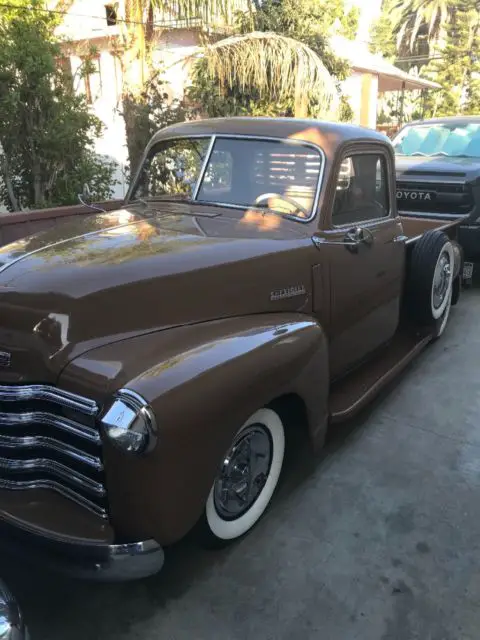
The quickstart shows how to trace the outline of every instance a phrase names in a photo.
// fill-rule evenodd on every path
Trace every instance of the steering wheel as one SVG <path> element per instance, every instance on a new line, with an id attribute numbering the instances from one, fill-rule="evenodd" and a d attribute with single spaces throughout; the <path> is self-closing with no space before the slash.
<path id="1" fill-rule="evenodd" d="M 308 218 L 310 214 L 308 210 L 293 199 L 287 196 L 276 193 L 265 193 L 258 196 L 255 200 L 255 206 L 266 200 L 268 200 L 271 198 L 277 198 L 286 202 L 290 204 L 295 207 L 296 211 L 300 211 Z"/>

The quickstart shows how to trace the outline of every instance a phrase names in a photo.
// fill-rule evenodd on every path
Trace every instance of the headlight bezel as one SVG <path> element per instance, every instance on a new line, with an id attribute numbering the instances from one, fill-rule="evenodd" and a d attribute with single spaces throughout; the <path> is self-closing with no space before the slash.
<path id="1" fill-rule="evenodd" d="M 106 438 L 116 447 L 128 454 L 139 456 L 148 454 L 156 447 L 158 436 L 158 430 L 155 415 L 149 404 L 140 394 L 127 388 L 122 388 L 115 393 L 113 400 L 101 419 L 102 428 Z"/>

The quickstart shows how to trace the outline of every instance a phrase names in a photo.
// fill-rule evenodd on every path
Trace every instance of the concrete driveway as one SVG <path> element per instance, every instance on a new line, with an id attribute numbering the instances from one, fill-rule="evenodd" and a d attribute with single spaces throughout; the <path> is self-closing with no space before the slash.
<path id="1" fill-rule="evenodd" d="M 422 355 L 390 392 L 357 423 L 331 434 L 326 450 L 315 466 L 302 463 L 266 518 L 242 543 L 220 553 L 201 551 L 185 543 L 168 553 L 166 567 L 160 575 L 140 583 L 117 585 L 96 585 L 72 582 L 46 576 L 5 573 L 18 593 L 31 624 L 32 640 L 222 640 L 318 638 L 322 640 L 479 640 L 480 630 L 480 290 L 467 291 L 453 315 L 446 336 Z"/>

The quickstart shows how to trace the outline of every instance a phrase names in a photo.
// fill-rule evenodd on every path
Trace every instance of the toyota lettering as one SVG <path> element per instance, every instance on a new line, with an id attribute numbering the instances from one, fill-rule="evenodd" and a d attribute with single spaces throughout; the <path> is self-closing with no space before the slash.
<path id="1" fill-rule="evenodd" d="M 435 195 L 430 192 L 418 191 L 411 191 L 397 190 L 396 195 L 397 200 L 404 200 L 427 201 L 433 201 L 433 195 Z"/>

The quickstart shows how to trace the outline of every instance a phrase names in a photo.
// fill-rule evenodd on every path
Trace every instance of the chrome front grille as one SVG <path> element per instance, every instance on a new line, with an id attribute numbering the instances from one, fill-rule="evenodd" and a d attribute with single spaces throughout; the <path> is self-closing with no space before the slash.
<path id="1" fill-rule="evenodd" d="M 449 183 L 409 181 L 398 179 L 396 184 L 397 192 L 414 192 L 419 194 L 426 193 L 433 194 L 433 200 L 427 200 L 420 197 L 405 200 L 401 198 L 397 200 L 399 210 L 438 213 L 442 214 L 465 215 L 471 212 L 474 206 L 474 200 L 473 193 L 467 184 L 461 183 Z"/>
<path id="2" fill-rule="evenodd" d="M 0 385 L 0 489 L 16 490 L 47 489 L 59 493 L 102 517 L 107 518 L 107 508 L 101 442 L 96 420 L 99 409 L 96 402 L 47 385 L 10 386 Z"/>

